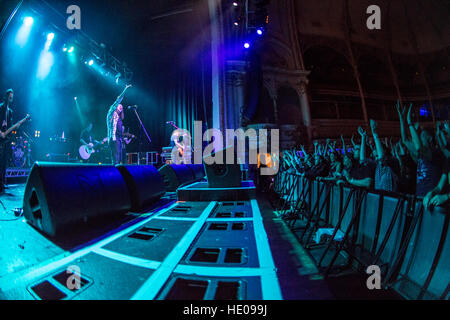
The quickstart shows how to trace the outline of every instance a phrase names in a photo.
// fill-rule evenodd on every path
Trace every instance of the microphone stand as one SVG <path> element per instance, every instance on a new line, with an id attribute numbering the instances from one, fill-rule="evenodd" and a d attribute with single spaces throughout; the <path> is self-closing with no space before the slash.
<path id="1" fill-rule="evenodd" d="M 151 143 L 151 140 L 141 120 L 138 113 L 137 112 L 137 108 L 133 108 L 134 111 L 138 120 L 139 121 L 141 126 L 145 133 L 150 143 Z"/>

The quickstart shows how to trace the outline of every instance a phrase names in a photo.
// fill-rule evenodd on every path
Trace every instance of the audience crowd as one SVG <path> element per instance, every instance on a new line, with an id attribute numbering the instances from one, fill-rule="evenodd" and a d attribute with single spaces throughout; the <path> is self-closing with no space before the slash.
<path id="1" fill-rule="evenodd" d="M 323 181 L 333 181 L 338 184 L 346 184 L 371 189 L 410 194 L 414 194 L 422 199 L 425 207 L 429 209 L 435 206 L 450 207 L 450 129 L 448 121 L 438 122 L 435 130 L 427 127 L 423 127 L 417 122 L 413 121 L 414 117 L 411 104 L 408 108 L 400 106 L 397 102 L 397 111 L 399 115 L 401 138 L 381 138 L 378 133 L 376 121 L 370 119 L 370 128 L 366 131 L 363 127 L 358 127 L 359 138 L 356 143 L 354 137 L 351 138 L 351 145 L 347 145 L 342 135 L 340 143 L 328 139 L 325 143 L 314 142 L 314 151 L 309 153 L 305 150 L 304 146 L 300 146 L 301 151 L 296 149 L 283 151 L 282 169 L 291 171 L 308 178 Z M 342 142 L 342 149 L 337 148 Z"/>

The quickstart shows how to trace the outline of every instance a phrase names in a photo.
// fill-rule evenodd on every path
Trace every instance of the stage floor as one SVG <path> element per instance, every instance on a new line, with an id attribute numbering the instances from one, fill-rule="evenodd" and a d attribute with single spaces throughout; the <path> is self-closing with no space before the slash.
<path id="1" fill-rule="evenodd" d="M 241 284 L 237 298 L 245 300 L 280 299 L 352 299 L 377 298 L 365 288 L 365 281 L 357 276 L 341 280 L 332 279 L 324 280 L 307 251 L 301 246 L 282 220 L 275 215 L 269 202 L 263 194 L 256 200 L 233 202 L 236 209 L 225 211 L 231 203 L 219 202 L 177 202 L 174 194 L 168 194 L 152 207 L 140 213 L 131 213 L 122 217 L 101 222 L 87 230 L 68 230 L 70 236 L 58 241 L 50 239 L 28 224 L 23 217 L 15 218 L 13 210 L 21 207 L 25 184 L 9 185 L 6 193 L 0 196 L 3 206 L 0 221 L 0 299 L 168 299 L 173 297 L 174 288 L 180 283 L 179 279 L 199 285 L 210 283 L 202 295 L 187 295 L 191 299 L 213 299 L 211 291 L 219 292 L 219 284 L 229 281 Z M 76 295 L 58 284 L 58 277 L 72 265 L 80 266 L 84 285 Z M 241 264 L 226 264 L 225 249 L 244 247 Z M 203 248 L 214 251 L 217 246 L 218 262 L 208 261 L 210 252 L 203 253 L 207 259 L 203 261 L 194 259 Z M 143 229 L 161 232 L 150 241 L 142 241 Z M 39 294 L 49 283 L 60 290 L 50 296 Z M 244 226 L 239 233 L 228 231 L 224 233 L 218 230 L 227 224 L 230 231 L 237 223 Z M 212 231 L 213 223 L 218 229 Z M 212 283 L 216 286 L 214 290 L 210 288 Z"/>

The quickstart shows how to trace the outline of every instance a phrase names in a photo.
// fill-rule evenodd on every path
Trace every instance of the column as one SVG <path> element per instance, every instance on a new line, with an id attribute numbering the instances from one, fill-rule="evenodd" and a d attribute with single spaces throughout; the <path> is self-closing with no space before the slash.
<path id="1" fill-rule="evenodd" d="M 302 111 L 303 123 L 307 129 L 308 139 L 310 142 L 312 139 L 312 123 L 310 107 L 307 93 L 306 88 L 307 84 L 307 80 L 305 81 L 301 81 L 297 86 L 297 90 L 299 95 L 301 110 Z"/>
<path id="2" fill-rule="evenodd" d="M 242 127 L 242 109 L 244 105 L 245 89 L 245 61 L 235 60 L 230 60 L 226 62 L 226 105 L 227 115 L 225 121 L 225 129 L 236 129 Z"/>

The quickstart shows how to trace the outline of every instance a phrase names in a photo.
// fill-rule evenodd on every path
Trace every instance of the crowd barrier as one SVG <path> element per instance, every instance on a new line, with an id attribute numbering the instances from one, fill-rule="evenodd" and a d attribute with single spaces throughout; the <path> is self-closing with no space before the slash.
<path id="1" fill-rule="evenodd" d="M 325 276 L 340 270 L 336 265 L 338 256 L 344 256 L 347 261 L 347 267 L 356 266 L 362 271 L 372 264 L 380 267 L 383 288 L 392 288 L 408 299 L 449 299 L 450 267 L 450 254 L 449 217 L 448 208 L 436 207 L 433 211 L 425 210 L 421 200 L 414 196 L 354 187 L 347 185 L 337 185 L 333 182 L 311 180 L 289 171 L 280 171 L 275 179 L 274 188 L 282 200 L 278 212 L 297 236 L 300 243 L 310 250 L 321 248 L 322 252 L 316 263 Z M 320 234 L 326 234 L 330 235 L 324 239 L 320 238 Z"/>

